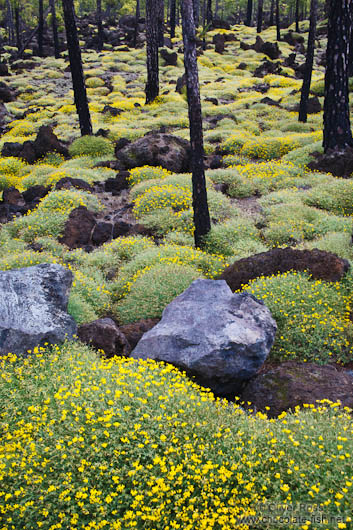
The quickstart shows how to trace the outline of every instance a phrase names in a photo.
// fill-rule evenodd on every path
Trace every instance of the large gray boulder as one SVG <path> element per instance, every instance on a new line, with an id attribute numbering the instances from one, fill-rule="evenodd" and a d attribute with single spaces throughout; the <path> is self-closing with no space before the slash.
<path id="1" fill-rule="evenodd" d="M 62 342 L 66 338 L 72 338 L 76 331 L 76 325 L 74 319 L 66 313 L 68 302 L 69 291 L 72 283 L 72 273 L 60 265 L 54 264 L 41 264 L 36 266 L 20 269 L 0 272 L 0 355 L 11 353 L 26 355 L 27 350 L 33 350 L 34 347 L 43 345 L 45 342 L 54 343 Z"/>
<path id="2" fill-rule="evenodd" d="M 149 358 L 170 363 L 194 377 L 198 383 L 211 389 L 215 394 L 229 397 L 239 392 L 244 381 L 252 377 L 263 364 L 273 344 L 277 326 L 268 309 L 263 303 L 248 294 L 233 294 L 224 280 L 210 280 L 198 279 L 193 282 L 190 287 L 170 303 L 163 312 L 161 321 L 143 336 L 132 353 L 133 358 L 145 359 Z"/>

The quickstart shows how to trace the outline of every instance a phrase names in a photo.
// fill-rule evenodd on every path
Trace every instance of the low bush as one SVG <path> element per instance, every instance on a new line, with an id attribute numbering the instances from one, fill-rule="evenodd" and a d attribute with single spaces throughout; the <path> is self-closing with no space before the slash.
<path id="1" fill-rule="evenodd" d="M 108 155 L 113 155 L 114 151 L 114 147 L 112 142 L 105 138 L 98 136 L 92 136 L 86 135 L 76 139 L 71 145 L 69 149 L 69 152 L 72 157 L 85 156 L 96 157 Z"/>

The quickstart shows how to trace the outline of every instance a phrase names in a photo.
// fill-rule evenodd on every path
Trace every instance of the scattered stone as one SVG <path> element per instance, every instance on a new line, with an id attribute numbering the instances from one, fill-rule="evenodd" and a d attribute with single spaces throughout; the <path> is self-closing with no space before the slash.
<path id="1" fill-rule="evenodd" d="M 337 177 L 350 178 L 353 173 L 353 148 L 348 146 L 343 150 L 335 150 L 329 149 L 325 154 L 317 153 L 313 153 L 315 159 L 308 164 L 308 168 L 315 171 L 330 173 Z"/>
<path id="2" fill-rule="evenodd" d="M 89 192 L 93 191 L 92 187 L 85 181 L 82 179 L 75 178 L 71 177 L 65 177 L 61 179 L 56 183 L 55 188 L 57 190 L 74 188 L 84 190 Z"/>
<path id="3" fill-rule="evenodd" d="M 8 67 L 6 64 L 1 62 L 0 65 L 0 76 L 9 76 L 9 72 Z"/>
<path id="4" fill-rule="evenodd" d="M 76 324 L 72 317 L 67 314 L 68 297 L 73 277 L 72 272 L 57 264 L 41 264 L 36 266 L 20 269 L 0 272 L 0 354 L 15 353 L 21 355 L 26 355 L 28 350 L 32 350 L 38 346 L 42 346 L 46 343 L 60 343 L 67 338 L 71 340 L 76 331 Z"/>
<path id="5" fill-rule="evenodd" d="M 215 52 L 218 53 L 222 54 L 224 52 L 225 46 L 225 38 L 224 34 L 215 34 L 213 38 L 213 43 L 215 46 Z"/>
<path id="6" fill-rule="evenodd" d="M 130 188 L 129 187 L 129 181 L 128 183 L 129 172 L 127 171 L 121 171 L 113 178 L 109 178 L 105 181 L 104 186 L 104 188 L 106 192 L 110 192 L 114 195 L 118 195 L 120 194 L 122 190 Z"/>
<path id="7" fill-rule="evenodd" d="M 33 141 L 27 141 L 22 144 L 16 143 L 6 142 L 3 147 L 2 152 L 2 156 L 14 156 L 22 159 L 31 164 L 40 159 L 50 152 L 56 152 L 66 157 L 68 156 L 68 150 L 58 139 L 50 126 L 41 126 L 38 132 L 36 139 Z"/>
<path id="8" fill-rule="evenodd" d="M 170 363 L 194 377 L 199 384 L 209 388 L 218 395 L 231 396 L 239 392 L 243 382 L 251 378 L 263 364 L 272 346 L 276 330 L 276 324 L 266 306 L 249 294 L 233 294 L 224 281 L 198 279 L 193 282 L 190 287 L 170 303 L 163 312 L 161 321 L 143 336 L 132 353 L 132 358 L 151 359 Z"/>
<path id="9" fill-rule="evenodd" d="M 21 192 L 14 187 L 12 186 L 3 191 L 3 202 L 10 204 L 8 205 L 18 206 L 22 207 L 25 206 L 25 201 L 23 196 Z"/>
<path id="10" fill-rule="evenodd" d="M 121 219 L 118 219 L 114 224 L 113 226 L 112 237 L 114 239 L 118 237 L 130 235 L 133 230 L 135 225 L 132 223 L 125 221 Z"/>
<path id="11" fill-rule="evenodd" d="M 151 132 L 131 143 L 122 149 L 115 152 L 116 156 L 125 168 L 129 169 L 146 165 L 153 166 L 161 166 L 173 172 L 178 173 L 189 171 L 191 154 L 190 145 L 188 141 L 182 138 L 168 134 L 157 133 Z"/>
<path id="12" fill-rule="evenodd" d="M 123 333 L 131 347 L 131 349 L 135 348 L 137 344 L 145 333 L 153 328 L 161 319 L 143 319 L 133 323 L 119 326 L 120 331 Z"/>
<path id="13" fill-rule="evenodd" d="M 304 43 L 304 36 L 298 33 L 291 31 L 288 32 L 283 34 L 282 35 L 282 40 L 286 42 L 292 46 L 303 45 Z"/>
<path id="14" fill-rule="evenodd" d="M 221 29 L 230 30 L 231 28 L 230 23 L 225 20 L 223 20 L 219 18 L 213 18 L 212 23 L 212 28 L 215 29 Z"/>
<path id="15" fill-rule="evenodd" d="M 308 271 L 314 279 L 320 279 L 333 282 L 340 281 L 348 270 L 349 266 L 348 260 L 343 259 L 332 253 L 316 249 L 310 250 L 299 250 L 288 247 L 284 248 L 277 248 L 242 259 L 235 262 L 224 270 L 219 279 L 225 280 L 232 291 L 239 290 L 244 285 L 248 284 L 250 280 L 263 276 L 267 277 L 279 273 L 283 273 L 291 270 L 300 271 Z"/>
<path id="16" fill-rule="evenodd" d="M 322 106 L 318 97 L 316 96 L 308 98 L 307 105 L 307 114 L 315 114 L 321 112 L 322 108 Z M 299 104 L 297 104 L 291 110 L 298 112 L 299 110 Z"/>
<path id="17" fill-rule="evenodd" d="M 5 103 L 7 103 L 12 101 L 16 98 L 15 97 L 12 91 L 9 86 L 5 83 L 1 81 L 0 82 L 0 102 Z"/>
<path id="18" fill-rule="evenodd" d="M 160 54 L 161 56 L 164 60 L 165 61 L 165 65 L 170 66 L 177 66 L 177 64 L 178 56 L 176 52 L 168 52 L 168 50 L 164 48 L 163 47 L 160 51 Z"/>
<path id="19" fill-rule="evenodd" d="M 250 408 L 267 413 L 269 417 L 276 417 L 284 411 L 294 410 L 298 406 L 305 404 L 316 404 L 317 400 L 328 399 L 334 402 L 340 401 L 343 406 L 353 408 L 353 378 L 344 371 L 330 365 L 323 366 L 310 363 L 302 363 L 295 361 L 287 361 L 272 367 L 267 371 L 255 376 L 247 385 L 241 399 L 246 403 L 251 402 Z M 270 407 L 269 412 L 265 407 Z"/>
<path id="20" fill-rule="evenodd" d="M 182 94 L 186 89 L 186 76 L 184 73 L 182 76 L 177 79 L 176 88 L 176 92 L 179 92 L 177 93 Z"/>
<path id="21" fill-rule="evenodd" d="M 272 106 L 281 107 L 280 102 L 276 101 L 269 97 L 265 97 L 260 100 L 260 103 L 266 104 Z"/>
<path id="22" fill-rule="evenodd" d="M 128 356 L 131 350 L 129 342 L 119 328 L 111 318 L 102 318 L 86 324 L 79 326 L 77 334 L 81 341 L 95 348 L 95 349 L 103 351 L 106 357 L 112 357 L 116 355 L 121 356 Z"/>
<path id="23" fill-rule="evenodd" d="M 218 106 L 219 103 L 217 98 L 210 97 L 206 97 L 205 100 L 207 102 L 213 103 L 214 105 Z"/>
<path id="24" fill-rule="evenodd" d="M 119 115 L 123 112 L 123 110 L 109 105 L 105 105 L 103 109 L 102 113 L 105 114 L 109 113 L 111 116 L 115 117 Z"/>
<path id="25" fill-rule="evenodd" d="M 92 231 L 96 223 L 96 221 L 93 213 L 84 206 L 80 206 L 72 210 L 65 224 L 65 227 L 62 236 L 58 238 L 59 242 L 66 245 L 71 249 L 82 247 L 90 243 Z"/>
<path id="26" fill-rule="evenodd" d="M 103 244 L 112 238 L 113 229 L 113 225 L 110 223 L 99 221 L 101 222 L 97 222 L 93 229 L 91 240 L 94 245 L 99 246 Z"/>
<path id="27" fill-rule="evenodd" d="M 257 67 L 254 72 L 254 77 L 259 77 L 261 78 L 268 74 L 276 74 L 280 75 L 282 71 L 282 67 L 280 62 L 275 62 L 269 61 L 265 59 L 262 64 Z"/>
<path id="28" fill-rule="evenodd" d="M 22 192 L 22 195 L 26 203 L 29 205 L 30 209 L 31 209 L 39 203 L 41 199 L 45 197 L 49 192 L 50 191 L 50 187 L 46 187 L 42 185 L 35 185 Z"/>

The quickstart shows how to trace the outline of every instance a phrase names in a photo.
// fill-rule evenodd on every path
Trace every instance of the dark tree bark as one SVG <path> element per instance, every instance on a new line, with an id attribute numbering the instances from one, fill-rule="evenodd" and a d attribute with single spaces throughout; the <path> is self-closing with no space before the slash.
<path id="1" fill-rule="evenodd" d="M 258 4 L 257 21 L 257 33 L 261 33 L 262 29 L 263 13 L 263 0 L 258 0 Z"/>
<path id="2" fill-rule="evenodd" d="M 193 18 L 193 9 L 192 0 L 181 0 L 184 53 L 184 61 L 186 78 L 189 118 L 192 171 L 193 203 L 195 233 L 194 231 L 195 245 L 197 248 L 201 248 L 203 244 L 203 238 L 210 230 L 211 226 L 207 200 L 207 196 L 203 156 L 204 158 L 203 133 L 199 82 L 196 49 L 196 45 L 195 26 Z"/>
<path id="3" fill-rule="evenodd" d="M 218 18 L 219 6 L 219 0 L 216 0 L 215 3 L 214 18 L 216 19 Z"/>
<path id="4" fill-rule="evenodd" d="M 305 123 L 307 120 L 307 104 L 309 96 L 310 90 L 314 57 L 315 45 L 316 30 L 317 8 L 317 0 L 311 0 L 310 15 L 310 23 L 306 58 L 305 69 L 303 78 L 303 82 L 301 92 L 301 97 L 299 109 L 299 121 Z"/>
<path id="5" fill-rule="evenodd" d="M 91 122 L 84 76 L 83 74 L 82 61 L 75 18 L 75 14 L 73 0 L 62 0 L 66 33 L 67 43 L 73 87 L 75 103 L 80 125 L 81 135 L 92 135 L 92 126 Z"/>
<path id="6" fill-rule="evenodd" d="M 7 10 L 6 16 L 8 29 L 8 40 L 10 45 L 12 45 L 14 41 L 14 26 L 12 9 L 11 5 L 10 0 L 6 0 L 6 4 Z"/>
<path id="7" fill-rule="evenodd" d="M 146 97 L 146 104 L 153 102 L 155 98 L 159 95 L 159 74 L 158 51 L 158 15 L 159 11 L 158 0 L 146 0 L 146 30 L 147 64 L 147 81 L 145 89 Z"/>
<path id="8" fill-rule="evenodd" d="M 170 37 L 171 39 L 175 37 L 176 17 L 176 0 L 171 0 L 170 7 Z"/>
<path id="9" fill-rule="evenodd" d="M 325 153 L 330 149 L 343 149 L 349 146 L 353 146 L 353 142 L 350 122 L 349 109 L 348 74 L 348 64 L 350 35 L 352 22 L 353 0 L 331 0 L 328 21 L 328 39 L 326 57 L 325 91 L 324 110 L 324 124 L 323 145 Z"/>
<path id="10" fill-rule="evenodd" d="M 272 26 L 274 25 L 274 21 L 275 5 L 275 0 L 271 0 L 270 15 L 269 21 L 269 25 Z"/>
<path id="11" fill-rule="evenodd" d="M 200 15 L 200 0 L 193 0 L 193 12 L 195 27 L 196 29 L 199 25 Z"/>
<path id="12" fill-rule="evenodd" d="M 100 52 L 103 48 L 104 42 L 104 36 L 102 20 L 102 5 L 101 0 L 96 0 L 96 13 L 97 19 L 98 39 L 98 49 Z"/>
<path id="13" fill-rule="evenodd" d="M 135 17 L 135 25 L 134 32 L 133 45 L 136 49 L 137 45 L 138 29 L 138 27 L 140 16 L 140 0 L 136 0 Z"/>
<path id="14" fill-rule="evenodd" d="M 39 9 L 38 30 L 38 55 L 43 58 L 43 42 L 44 22 L 44 21 L 43 0 L 39 0 Z"/>
<path id="15" fill-rule="evenodd" d="M 19 11 L 19 6 L 15 7 L 15 19 L 16 39 L 16 44 L 18 51 L 21 49 L 22 42 L 21 39 L 20 19 Z"/>
<path id="16" fill-rule="evenodd" d="M 279 5 L 279 0 L 276 0 L 276 40 L 279 41 L 281 40 L 280 26 L 280 22 Z"/>
<path id="17" fill-rule="evenodd" d="M 248 0 L 247 3 L 247 13 L 246 18 L 245 25 L 250 26 L 251 26 L 252 15 L 253 5 L 253 0 Z"/>
<path id="18" fill-rule="evenodd" d="M 296 32 L 299 32 L 299 8 L 300 0 L 296 0 L 295 18 L 295 22 Z"/>
<path id="19" fill-rule="evenodd" d="M 158 6 L 158 43 L 159 47 L 163 47 L 164 45 L 164 0 L 157 0 Z"/>
<path id="20" fill-rule="evenodd" d="M 55 58 L 60 58 L 60 51 L 58 33 L 57 24 L 56 13 L 55 0 L 50 0 L 50 7 L 52 18 L 52 28 L 53 36 L 54 50 Z"/>
<path id="21" fill-rule="evenodd" d="M 207 25 L 211 25 L 213 20 L 212 5 L 212 0 L 207 0 L 206 17 L 206 21 Z"/>

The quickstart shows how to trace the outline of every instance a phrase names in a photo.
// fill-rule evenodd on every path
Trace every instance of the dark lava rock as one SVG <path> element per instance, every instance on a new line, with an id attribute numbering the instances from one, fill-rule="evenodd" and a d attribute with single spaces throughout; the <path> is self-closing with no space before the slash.
<path id="1" fill-rule="evenodd" d="M 65 227 L 62 236 L 58 238 L 59 242 L 65 244 L 71 249 L 85 246 L 90 243 L 92 231 L 96 223 L 96 221 L 93 213 L 88 210 L 85 206 L 80 206 L 72 210 L 65 224 Z"/>
<path id="2" fill-rule="evenodd" d="M 135 225 L 132 223 L 125 221 L 121 219 L 119 219 L 114 222 L 112 234 L 112 238 L 114 239 L 118 237 L 130 235 L 133 230 Z"/>
<path id="3" fill-rule="evenodd" d="M 100 221 L 98 222 L 97 222 L 93 229 L 91 240 L 94 245 L 99 246 L 111 239 L 113 230 L 113 226 L 112 224 L 107 222 Z"/>
<path id="4" fill-rule="evenodd" d="M 12 91 L 9 86 L 5 83 L 1 81 L 0 84 L 0 102 L 7 103 L 12 101 L 16 98 L 15 97 Z"/>
<path id="5" fill-rule="evenodd" d="M 9 76 L 9 72 L 8 67 L 5 63 L 0 63 L 0 76 Z"/>
<path id="6" fill-rule="evenodd" d="M 305 40 L 303 35 L 289 31 L 289 32 L 282 34 L 282 40 L 293 46 L 304 44 L 304 40 Z"/>
<path id="7" fill-rule="evenodd" d="M 85 181 L 82 179 L 75 178 L 71 177 L 64 177 L 57 182 L 54 188 L 58 190 L 74 188 L 84 190 L 89 192 L 93 191 L 92 187 Z"/>
<path id="8" fill-rule="evenodd" d="M 265 59 L 262 64 L 257 67 L 254 72 L 254 77 L 263 77 L 268 74 L 280 74 L 282 71 L 282 67 L 280 62 L 275 62 L 269 61 Z"/>
<path id="9" fill-rule="evenodd" d="M 254 49 L 256 52 L 265 54 L 266 55 L 272 60 L 278 59 L 281 53 L 277 42 L 276 43 L 268 42 L 264 42 L 260 36 L 258 36 L 257 35 L 255 44 L 250 48 Z"/>
<path id="10" fill-rule="evenodd" d="M 56 152 L 66 157 L 68 156 L 68 150 L 58 139 L 50 126 L 41 126 L 38 132 L 36 139 L 33 141 L 27 141 L 23 144 L 6 142 L 3 147 L 2 152 L 2 156 L 13 156 L 24 159 L 28 163 L 32 164 L 39 159 L 43 158 L 48 152 Z"/>
<path id="11" fill-rule="evenodd" d="M 181 95 L 186 88 L 186 76 L 184 73 L 183 76 L 182 76 L 177 79 L 176 88 L 176 93 L 177 91 Z"/>
<path id="12" fill-rule="evenodd" d="M 10 205 L 19 206 L 25 206 L 25 200 L 22 193 L 14 187 L 12 186 L 3 191 L 3 202 L 6 203 Z"/>
<path id="13" fill-rule="evenodd" d="M 190 170 L 191 149 L 188 141 L 182 138 L 168 134 L 157 133 L 151 132 L 131 143 L 122 149 L 115 152 L 117 159 L 124 165 L 126 169 L 147 165 L 152 166 L 161 166 L 175 173 L 186 172 Z"/>
<path id="14" fill-rule="evenodd" d="M 273 98 L 267 97 L 265 97 L 260 100 L 260 103 L 267 104 L 267 105 L 280 107 L 281 106 L 279 102 L 272 99 Z"/>
<path id="15" fill-rule="evenodd" d="M 225 46 L 225 38 L 224 34 L 215 34 L 213 38 L 213 44 L 215 44 L 215 52 L 218 53 L 222 54 L 224 52 Z"/>
<path id="16" fill-rule="evenodd" d="M 320 279 L 333 282 L 341 280 L 349 268 L 349 264 L 348 260 L 342 259 L 332 253 L 316 249 L 310 250 L 299 250 L 288 247 L 286 248 L 275 248 L 269 251 L 254 255 L 237 261 L 225 269 L 219 278 L 226 281 L 232 291 L 239 290 L 242 286 L 247 284 L 251 280 L 263 276 L 270 276 L 277 273 L 283 273 L 291 270 L 302 271 L 308 271 L 314 279 Z"/>
<path id="17" fill-rule="evenodd" d="M 321 154 L 315 154 L 314 152 L 315 159 L 308 164 L 308 169 L 315 170 L 322 172 L 326 172 L 338 177 L 348 178 L 352 176 L 353 172 L 353 147 L 347 147 L 343 150 L 328 150 L 327 153 Z"/>
<path id="18" fill-rule="evenodd" d="M 290 410 L 294 411 L 295 407 L 305 404 L 314 404 L 318 401 L 325 399 L 335 402 L 340 401 L 343 406 L 353 408 L 353 378 L 343 370 L 330 365 L 323 366 L 310 363 L 302 363 L 295 361 L 286 361 L 277 366 L 273 366 L 269 370 L 254 377 L 247 385 L 241 397 L 245 403 L 250 402 L 250 408 L 265 412 L 271 417 L 276 417 L 284 411 Z M 268 412 L 265 407 L 271 407 Z"/>
<path id="19" fill-rule="evenodd" d="M 143 319 L 136 322 L 119 326 L 120 331 L 123 333 L 131 347 L 131 349 L 135 348 L 137 344 L 145 333 L 153 328 L 161 319 Z"/>
<path id="20" fill-rule="evenodd" d="M 33 203 L 37 203 L 49 193 L 50 189 L 50 187 L 46 187 L 42 185 L 35 185 L 22 192 L 22 194 L 24 199 L 26 203 L 30 204 Z"/>
<path id="21" fill-rule="evenodd" d="M 107 358 L 117 355 L 120 356 L 128 356 L 131 350 L 131 346 L 125 336 L 112 319 L 108 318 L 102 318 L 86 324 L 79 326 L 77 334 L 80 340 L 98 350 L 102 350 Z"/>
<path id="22" fill-rule="evenodd" d="M 129 187 L 129 181 L 128 183 L 129 172 L 127 171 L 121 171 L 113 178 L 109 178 L 105 181 L 104 186 L 105 191 L 108 192 L 112 192 L 113 195 L 117 195 L 121 193 L 122 190 L 130 188 Z"/>
<path id="23" fill-rule="evenodd" d="M 178 56 L 176 52 L 169 52 L 167 49 L 163 48 L 160 50 L 160 54 L 163 59 L 164 59 L 165 63 L 165 65 L 170 66 L 177 66 L 177 64 Z"/>
<path id="24" fill-rule="evenodd" d="M 307 114 L 315 114 L 321 112 L 322 108 L 322 106 L 318 97 L 316 96 L 308 98 L 307 107 Z M 294 106 L 293 111 L 298 112 L 299 110 L 299 104 L 298 104 Z"/>
<path id="25" fill-rule="evenodd" d="M 76 324 L 72 317 L 67 314 L 68 297 L 72 282 L 73 275 L 70 271 L 57 264 L 42 264 L 21 269 L 0 272 L 0 356 L 10 352 L 25 356 L 28 350 L 32 350 L 37 346 L 42 346 L 46 343 L 52 343 L 56 344 L 65 340 L 65 338 L 71 339 L 76 331 Z"/>
<path id="26" fill-rule="evenodd" d="M 272 346 L 277 327 L 267 307 L 249 294 L 233 294 L 224 281 L 197 279 L 187 289 L 167 306 L 163 312 L 161 321 L 143 336 L 131 354 L 134 359 L 152 359 L 170 363 L 194 377 L 198 383 L 210 389 L 218 395 L 227 396 L 237 394 L 244 381 L 254 376 L 265 360 Z"/>

